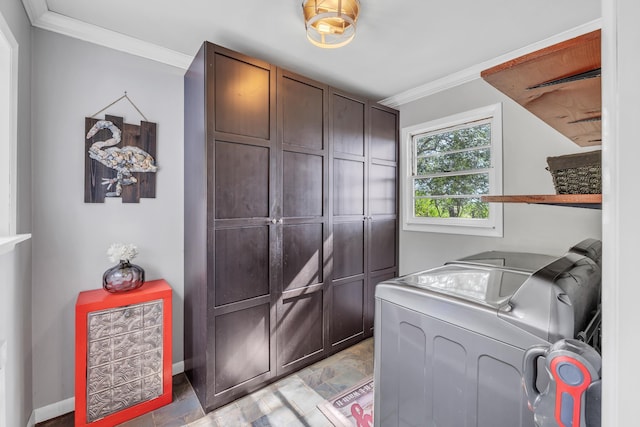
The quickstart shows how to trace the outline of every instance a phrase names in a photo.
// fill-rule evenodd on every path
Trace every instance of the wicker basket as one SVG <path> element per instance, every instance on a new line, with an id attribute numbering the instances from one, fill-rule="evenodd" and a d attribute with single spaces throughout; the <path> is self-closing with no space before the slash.
<path id="1" fill-rule="evenodd" d="M 601 194 L 601 150 L 594 151 L 547 158 L 548 167 L 546 169 L 550 171 L 557 194 Z"/>

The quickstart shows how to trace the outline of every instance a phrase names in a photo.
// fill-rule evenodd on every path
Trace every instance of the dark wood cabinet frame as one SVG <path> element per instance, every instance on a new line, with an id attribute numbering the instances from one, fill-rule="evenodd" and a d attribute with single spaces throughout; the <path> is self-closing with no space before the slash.
<path id="1" fill-rule="evenodd" d="M 185 78 L 185 370 L 206 412 L 210 411 L 372 335 L 375 284 L 398 275 L 398 112 L 272 65 L 206 42 L 197 54 Z"/>

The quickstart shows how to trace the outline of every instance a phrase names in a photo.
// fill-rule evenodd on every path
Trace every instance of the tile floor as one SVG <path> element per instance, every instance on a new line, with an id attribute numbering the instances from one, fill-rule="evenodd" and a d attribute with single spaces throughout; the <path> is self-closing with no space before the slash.
<path id="1" fill-rule="evenodd" d="M 184 374 L 179 374 L 173 377 L 173 403 L 119 425 L 125 427 L 241 427 L 245 426 L 260 427 L 319 427 L 332 425 L 317 408 L 317 404 L 354 385 L 369 376 L 373 375 L 373 339 L 370 338 L 330 357 L 307 367 L 266 387 L 208 414 L 204 413 L 190 384 Z M 35 427 L 70 427 L 74 425 L 74 413 L 70 413 L 39 424 Z"/>

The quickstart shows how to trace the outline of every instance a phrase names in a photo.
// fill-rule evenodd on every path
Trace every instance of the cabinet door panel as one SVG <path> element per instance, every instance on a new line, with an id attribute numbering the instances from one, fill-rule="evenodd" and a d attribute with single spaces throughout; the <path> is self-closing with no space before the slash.
<path id="1" fill-rule="evenodd" d="M 332 99 L 332 112 L 333 146 L 334 152 L 364 156 L 365 152 L 365 106 L 362 102 L 347 98 L 337 94 L 333 94 Z"/>
<path id="2" fill-rule="evenodd" d="M 218 306 L 262 295 L 267 295 L 269 291 L 269 231 L 267 226 L 262 227 L 251 227 L 232 229 L 220 229 L 215 231 L 215 305 Z"/>
<path id="3" fill-rule="evenodd" d="M 323 160 L 322 156 L 286 151 L 283 155 L 283 217 L 298 217 L 323 216 Z"/>
<path id="4" fill-rule="evenodd" d="M 397 161 L 397 151 L 398 147 L 397 142 L 396 114 L 375 108 L 370 108 L 371 131 L 370 138 L 371 158 L 375 159 L 393 161 Z"/>
<path id="5" fill-rule="evenodd" d="M 321 151 L 324 147 L 323 141 L 324 119 L 323 101 L 324 89 L 284 76 L 281 81 L 283 94 L 281 98 L 283 119 L 283 143 Z"/>
<path id="6" fill-rule="evenodd" d="M 217 394 L 267 372 L 270 370 L 270 308 L 268 303 L 233 312 L 215 317 L 215 393 Z"/>
<path id="7" fill-rule="evenodd" d="M 372 215 L 380 214 L 396 214 L 396 190 L 397 186 L 396 167 L 390 166 L 371 164 L 369 180 L 370 185 L 369 194 L 370 211 Z"/>
<path id="8" fill-rule="evenodd" d="M 333 278 L 334 280 L 364 273 L 364 221 L 340 223 L 334 223 L 333 234 Z"/>
<path id="9" fill-rule="evenodd" d="M 371 252 L 370 271 L 375 271 L 384 269 L 394 267 L 396 262 L 396 219 L 389 220 L 375 220 L 371 222 L 371 236 L 370 240 Z"/>
<path id="10" fill-rule="evenodd" d="M 216 141 L 215 154 L 215 207 L 216 219 L 269 217 L 269 148 L 264 147 Z"/>
<path id="11" fill-rule="evenodd" d="M 323 293 L 322 291 L 283 300 L 278 318 L 279 362 L 279 367 L 284 367 L 296 361 L 323 350 Z"/>
<path id="12" fill-rule="evenodd" d="M 364 282 L 362 279 L 337 285 L 335 283 L 332 290 L 333 297 L 332 298 L 332 343 L 336 344 L 358 334 L 363 332 Z"/>
<path id="13" fill-rule="evenodd" d="M 306 287 L 323 282 L 323 224 L 307 224 L 287 226 L 283 228 L 283 274 L 284 286 L 284 291 Z"/>
<path id="14" fill-rule="evenodd" d="M 259 138 L 266 140 L 270 139 L 270 70 L 218 53 L 215 56 L 215 131 Z"/>
<path id="15" fill-rule="evenodd" d="M 333 187 L 334 193 L 334 215 L 364 215 L 364 162 L 336 159 L 334 161 L 334 183 Z"/>

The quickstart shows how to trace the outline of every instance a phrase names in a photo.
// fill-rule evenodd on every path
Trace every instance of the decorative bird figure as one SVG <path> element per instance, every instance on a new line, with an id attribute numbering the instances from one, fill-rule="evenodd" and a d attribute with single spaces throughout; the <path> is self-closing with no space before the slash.
<path id="1" fill-rule="evenodd" d="M 110 190 L 113 184 L 115 184 L 115 191 L 106 193 L 106 197 L 119 197 L 122 192 L 122 186 L 136 183 L 139 181 L 131 174 L 134 172 L 156 172 L 157 168 L 154 158 L 147 152 L 135 146 L 115 147 L 121 140 L 121 130 L 110 121 L 100 120 L 91 128 L 87 134 L 86 139 L 90 139 L 99 131 L 103 129 L 109 129 L 113 137 L 105 141 L 98 141 L 92 144 L 88 151 L 89 157 L 114 170 L 118 173 L 115 178 L 102 178 L 102 185 L 107 185 L 107 190 Z"/>

